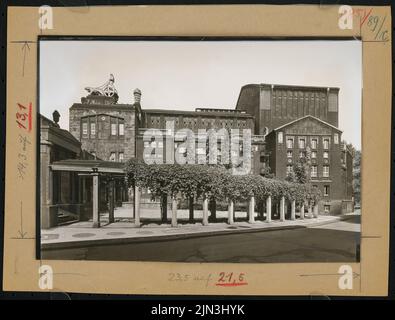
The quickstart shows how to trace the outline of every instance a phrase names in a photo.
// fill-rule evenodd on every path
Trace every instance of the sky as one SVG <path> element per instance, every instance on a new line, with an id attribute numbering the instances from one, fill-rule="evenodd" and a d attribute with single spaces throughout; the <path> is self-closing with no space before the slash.
<path id="1" fill-rule="evenodd" d="M 40 113 L 51 119 L 55 108 L 61 115 L 60 126 L 65 129 L 69 128 L 68 122 L 69 108 L 88 94 L 83 88 L 100 86 L 108 81 L 110 73 L 114 75 L 120 103 L 133 103 L 133 90 L 138 87 L 142 92 L 141 104 L 143 109 L 196 110 L 194 108 L 217 108 L 234 109 L 241 87 L 246 84 L 255 83 L 339 87 L 339 129 L 343 131 L 343 139 L 360 149 L 361 143 L 362 50 L 362 42 L 357 40 L 336 41 L 309 40 L 305 41 L 130 41 L 40 41 Z"/>

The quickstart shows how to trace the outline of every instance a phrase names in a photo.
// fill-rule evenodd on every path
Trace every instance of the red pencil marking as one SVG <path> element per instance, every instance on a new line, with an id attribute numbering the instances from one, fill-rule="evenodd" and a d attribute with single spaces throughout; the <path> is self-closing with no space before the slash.
<path id="1" fill-rule="evenodd" d="M 365 22 L 366 20 L 370 15 L 373 9 L 372 7 L 366 16 L 365 14 L 365 16 L 361 22 L 360 26 L 362 27 L 362 26 Z"/>
<path id="2" fill-rule="evenodd" d="M 16 121 L 20 129 L 21 128 L 26 129 L 26 127 L 21 123 L 17 120 Z"/>
<path id="3" fill-rule="evenodd" d="M 238 283 L 216 283 L 216 286 L 223 286 L 227 287 L 236 286 L 248 285 L 248 283 L 244 282 L 240 282 Z"/>
<path id="4" fill-rule="evenodd" d="M 19 103 L 17 103 L 19 108 L 21 109 L 19 110 L 25 109 L 27 108 Z"/>
<path id="5" fill-rule="evenodd" d="M 32 128 L 32 104 L 30 101 L 29 107 L 28 122 L 28 132 L 30 132 Z"/>

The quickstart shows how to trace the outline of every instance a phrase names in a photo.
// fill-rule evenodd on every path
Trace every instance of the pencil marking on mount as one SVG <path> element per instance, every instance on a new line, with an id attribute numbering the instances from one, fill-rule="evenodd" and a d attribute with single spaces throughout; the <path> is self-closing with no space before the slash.
<path id="1" fill-rule="evenodd" d="M 303 277 L 321 276 L 337 276 L 340 274 L 338 273 L 329 273 L 327 274 L 323 273 L 321 274 L 301 274 L 298 276 Z M 360 276 L 360 274 L 356 272 L 353 272 L 353 278 L 361 277 Z"/>
<path id="2" fill-rule="evenodd" d="M 11 43 L 22 44 L 23 57 L 22 72 L 22 77 L 24 77 L 25 71 L 25 65 L 27 53 L 30 49 L 29 43 L 36 43 L 36 41 L 22 40 L 18 40 L 20 41 L 11 41 Z"/>
<path id="3" fill-rule="evenodd" d="M 18 231 L 19 237 L 20 235 L 19 239 L 24 239 L 27 233 L 23 229 L 23 203 L 21 200 L 20 205 L 20 229 Z"/>
<path id="4" fill-rule="evenodd" d="M 30 47 L 28 43 L 26 42 L 25 42 L 22 47 L 23 55 L 23 61 L 22 76 L 24 77 L 25 71 L 25 67 L 26 55 L 28 49 L 30 52 Z"/>

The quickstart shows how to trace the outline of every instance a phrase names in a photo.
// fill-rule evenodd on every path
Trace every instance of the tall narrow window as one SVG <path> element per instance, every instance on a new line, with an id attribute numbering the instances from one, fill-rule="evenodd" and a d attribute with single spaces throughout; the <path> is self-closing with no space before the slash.
<path id="1" fill-rule="evenodd" d="M 117 135 L 117 127 L 116 123 L 111 123 L 111 135 Z"/>
<path id="2" fill-rule="evenodd" d="M 324 167 L 323 165 L 323 177 L 329 177 L 329 166 L 325 165 Z"/>
<path id="3" fill-rule="evenodd" d="M 337 144 L 339 143 L 339 135 L 340 134 L 336 133 L 334 135 L 334 143 Z"/>
<path id="4" fill-rule="evenodd" d="M 287 165 L 287 172 L 286 170 L 287 175 L 292 173 L 293 171 L 293 166 L 291 165 Z"/>
<path id="5" fill-rule="evenodd" d="M 283 143 L 283 134 L 284 133 L 280 132 L 278 134 L 278 143 L 281 144 Z"/>
<path id="6" fill-rule="evenodd" d="M 88 124 L 87 122 L 83 122 L 82 125 L 82 134 L 84 135 L 88 135 Z"/>
<path id="7" fill-rule="evenodd" d="M 324 185 L 324 196 L 329 196 L 330 190 L 330 186 L 328 185 Z"/>
<path id="8" fill-rule="evenodd" d="M 290 150 L 288 150 L 287 153 L 287 158 L 292 158 L 293 156 L 293 152 Z"/>
<path id="9" fill-rule="evenodd" d="M 119 126 L 119 135 L 122 136 L 124 135 L 124 123 L 120 123 Z"/>
<path id="10" fill-rule="evenodd" d="M 311 176 L 312 178 L 316 178 L 317 176 L 317 167 L 318 166 L 315 165 L 311 166 Z"/>
<path id="11" fill-rule="evenodd" d="M 293 147 L 293 139 L 292 138 L 288 138 L 287 141 L 287 147 L 288 149 L 292 149 Z"/>
<path id="12" fill-rule="evenodd" d="M 317 149 L 317 144 L 318 140 L 315 138 L 314 137 L 311 141 L 311 148 L 313 149 Z"/>
<path id="13" fill-rule="evenodd" d="M 91 136 L 95 136 L 96 134 L 96 123 L 91 123 L 90 126 L 90 134 Z"/>
<path id="14" fill-rule="evenodd" d="M 123 152 L 119 152 L 119 162 L 123 162 L 124 160 L 124 153 Z"/>
<path id="15" fill-rule="evenodd" d="M 316 159 L 317 157 L 317 152 L 316 151 L 312 151 L 311 153 L 311 157 L 312 159 Z"/>
<path id="16" fill-rule="evenodd" d="M 329 157 L 329 152 L 328 151 L 324 151 L 323 153 L 323 157 L 324 159 L 328 159 Z"/>
<path id="17" fill-rule="evenodd" d="M 323 148 L 326 150 L 330 149 L 329 148 L 329 139 L 328 138 L 324 138 L 323 141 Z"/>
<path id="18" fill-rule="evenodd" d="M 114 152 L 112 152 L 111 151 L 109 160 L 112 161 L 116 161 L 116 153 Z"/>
<path id="19" fill-rule="evenodd" d="M 305 139 L 304 138 L 302 139 L 303 138 L 299 139 L 299 147 L 300 149 L 304 149 L 305 147 Z"/>

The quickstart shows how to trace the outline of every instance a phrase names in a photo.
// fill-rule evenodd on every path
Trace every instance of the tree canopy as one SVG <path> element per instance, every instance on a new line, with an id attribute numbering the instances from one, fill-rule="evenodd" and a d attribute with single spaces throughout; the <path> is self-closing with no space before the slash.
<path id="1" fill-rule="evenodd" d="M 318 190 L 314 190 L 309 184 L 305 184 L 274 179 L 270 179 L 257 175 L 233 175 L 222 166 L 213 166 L 194 164 L 154 164 L 148 165 L 136 159 L 132 159 L 127 162 L 126 167 L 127 180 L 130 187 L 134 185 L 143 188 L 149 188 L 153 197 L 159 197 L 165 195 L 176 196 L 178 195 L 186 199 L 193 197 L 200 198 L 204 196 L 217 200 L 228 199 L 235 201 L 246 201 L 253 196 L 258 200 L 264 200 L 268 195 L 277 200 L 283 196 L 290 200 L 295 200 L 299 203 L 304 200 L 316 203 L 319 199 L 320 195 Z"/>

